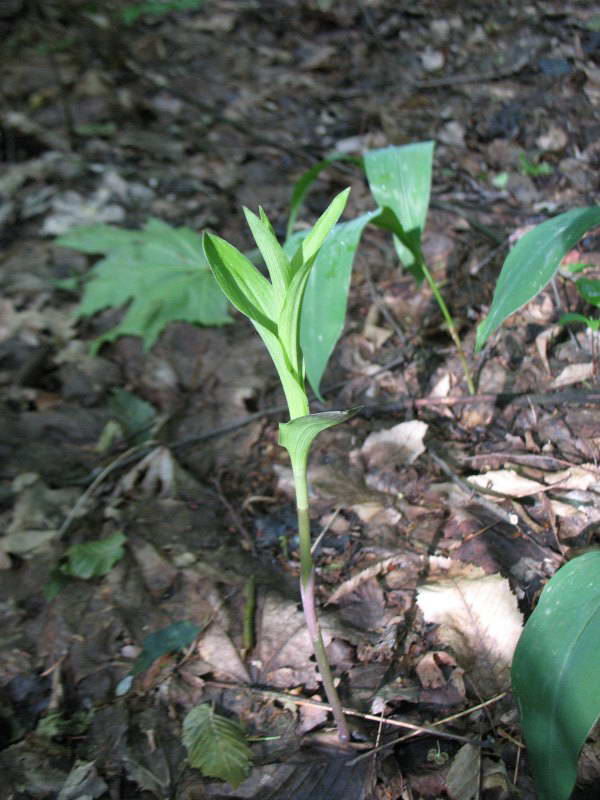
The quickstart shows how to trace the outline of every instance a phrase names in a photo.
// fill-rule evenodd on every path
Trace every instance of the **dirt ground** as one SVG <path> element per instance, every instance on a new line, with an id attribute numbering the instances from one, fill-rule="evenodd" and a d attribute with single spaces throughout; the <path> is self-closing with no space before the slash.
<path id="1" fill-rule="evenodd" d="M 600 19 L 594 2 L 393 2 L 386 0 L 214 0 L 163 7 L 129 18 L 141 4 L 119 0 L 5 0 L 0 5 L 0 164 L 0 797 L 22 800 L 105 798 L 394 800 L 535 797 L 508 672 L 514 644 L 546 580 L 577 550 L 596 544 L 600 526 L 600 427 L 597 347 L 588 331 L 556 324 L 564 312 L 585 310 L 568 269 L 474 353 L 475 329 L 489 308 L 502 260 L 523 230 L 563 210 L 598 203 L 600 154 Z M 363 406 L 359 416 L 317 439 L 310 466 L 313 533 L 326 530 L 316 557 L 324 634 L 344 705 L 357 713 L 353 755 L 337 750 L 298 603 L 298 558 L 291 471 L 276 436 L 283 401 L 270 360 L 247 321 L 232 311 L 232 324 L 214 328 L 173 322 L 148 351 L 137 336 L 122 336 L 92 352 L 89 345 L 123 318 L 120 308 L 77 319 L 82 281 L 96 257 L 56 244 L 56 238 L 79 226 L 100 223 L 138 229 L 151 218 L 197 231 L 209 229 L 247 252 L 254 246 L 241 209 L 262 206 L 283 238 L 293 187 L 306 170 L 334 152 L 359 156 L 369 149 L 435 140 L 432 203 L 423 247 L 461 334 L 478 393 L 470 397 L 459 359 L 430 291 L 400 268 L 389 236 L 367 227 L 355 260 L 345 330 L 328 367 L 314 410 Z M 181 730 L 185 714 L 202 702 L 241 724 L 252 738 L 253 772 L 237 789 L 188 766 Z M 373 208 L 363 173 L 346 160 L 321 172 L 299 213 L 300 226 L 313 222 L 338 190 L 352 186 L 347 219 Z M 591 232 L 569 256 L 600 278 L 600 237 Z M 75 562 L 83 544 L 102 542 L 104 565 L 87 574 Z M 593 744 L 579 798 L 598 796 Z M 459 788 L 465 758 L 478 777 L 475 792 Z M 456 617 L 445 615 L 458 595 Z"/>

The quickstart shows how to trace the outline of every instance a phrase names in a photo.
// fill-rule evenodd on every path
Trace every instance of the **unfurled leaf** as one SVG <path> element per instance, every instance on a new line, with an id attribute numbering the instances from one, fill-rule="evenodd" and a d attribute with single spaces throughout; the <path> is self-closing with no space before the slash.
<path id="1" fill-rule="evenodd" d="M 165 627 L 148 635 L 143 642 L 143 650 L 133 666 L 130 674 L 134 676 L 149 668 L 153 663 L 164 655 L 181 650 L 189 646 L 196 639 L 202 628 L 189 620 L 182 620 Z"/>
<path id="2" fill-rule="evenodd" d="M 104 539 L 76 544 L 69 547 L 66 552 L 67 560 L 66 564 L 61 567 L 62 572 L 71 576 L 86 579 L 106 575 L 124 555 L 123 544 L 127 538 L 121 533 L 116 533 Z"/>
<path id="3" fill-rule="evenodd" d="M 598 671 L 598 656 L 600 649 L 600 551 L 591 551 L 565 564 L 546 584 L 536 608 L 528 620 L 515 652 L 512 668 L 512 687 L 520 709 L 522 727 L 529 758 L 540 800 L 567 800 L 574 787 L 580 750 L 600 714 L 600 681 Z"/>
<path id="4" fill-rule="evenodd" d="M 174 228 L 156 219 L 151 219 L 141 231 L 119 229 L 108 225 L 100 225 L 74 230 L 56 240 L 57 244 L 90 253 L 101 253 L 106 256 L 95 264 L 85 285 L 82 301 L 76 313 L 80 317 L 90 316 L 105 308 L 127 306 L 124 317 L 118 325 L 97 339 L 93 346 L 94 352 L 103 343 L 127 334 L 142 336 L 146 349 L 153 344 L 166 325 L 173 321 L 186 321 L 203 325 L 221 325 L 230 322 L 226 301 L 215 282 L 202 251 L 200 235 L 186 228 Z"/>
<path id="5" fill-rule="evenodd" d="M 200 769 L 205 776 L 217 778 L 229 782 L 234 789 L 248 776 L 252 768 L 252 755 L 247 743 L 245 733 L 238 723 L 214 712 L 210 705 L 203 704 L 193 708 L 186 716 L 183 723 L 183 741 L 188 753 L 188 759 L 191 766 Z"/>
<path id="6" fill-rule="evenodd" d="M 278 310 L 280 309 L 287 288 L 291 281 L 292 275 L 291 266 L 288 258 L 273 232 L 272 228 L 264 211 L 260 209 L 261 216 L 260 218 L 244 207 L 246 220 L 251 230 L 254 239 L 267 267 L 270 276 L 275 298 L 279 301 Z"/>
<path id="7" fill-rule="evenodd" d="M 527 303 L 541 291 L 556 273 L 561 261 L 587 231 L 600 224 L 600 205 L 583 208 L 577 208 L 546 221 L 524 235 L 511 250 L 505 261 L 498 279 L 491 308 L 487 316 L 477 328 L 476 343 L 476 350 L 480 350 L 490 336 L 506 318 Z"/>
<path id="8" fill-rule="evenodd" d="M 351 188 L 347 188 L 338 194 L 315 223 L 305 238 L 304 237 L 292 259 L 292 272 L 296 271 L 304 264 L 311 263 L 328 235 L 338 221 L 346 205 Z"/>
<path id="9" fill-rule="evenodd" d="M 320 432 L 350 419 L 359 412 L 361 408 L 355 408 L 345 411 L 329 411 L 296 418 L 287 423 L 280 423 L 279 428 L 279 443 L 288 450 L 294 471 L 303 469 L 306 465 L 309 451 L 313 440 Z"/>
<path id="10" fill-rule="evenodd" d="M 336 225 L 325 241 L 315 260 L 306 285 L 302 307 L 300 327 L 300 341 L 306 367 L 307 376 L 315 394 L 319 395 L 319 386 L 328 361 L 344 329 L 348 294 L 354 257 L 365 227 L 380 212 L 376 210 L 362 215 L 356 219 Z"/>

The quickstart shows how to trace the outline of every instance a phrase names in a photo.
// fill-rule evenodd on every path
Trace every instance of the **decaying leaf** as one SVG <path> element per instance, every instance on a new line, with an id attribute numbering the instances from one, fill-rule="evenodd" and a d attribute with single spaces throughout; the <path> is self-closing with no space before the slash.
<path id="1" fill-rule="evenodd" d="M 463 573 L 450 578 L 440 577 L 425 584 L 419 588 L 417 601 L 426 621 L 439 625 L 438 636 L 443 643 L 452 648 L 459 662 L 475 682 L 481 692 L 495 692 L 505 690 L 509 684 L 509 672 L 513 654 L 522 629 L 522 616 L 507 580 L 498 574 L 486 575 L 480 568 L 465 566 Z"/>

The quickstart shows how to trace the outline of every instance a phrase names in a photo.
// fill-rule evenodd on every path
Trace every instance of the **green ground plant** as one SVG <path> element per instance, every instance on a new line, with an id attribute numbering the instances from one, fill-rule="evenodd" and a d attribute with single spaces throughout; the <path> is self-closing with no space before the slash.
<path id="1" fill-rule="evenodd" d="M 568 800 L 575 782 L 579 755 L 586 739 L 600 716 L 600 677 L 598 673 L 598 655 L 600 648 L 600 552 L 592 551 L 574 559 L 561 568 L 546 585 L 537 606 L 525 625 L 514 656 L 512 668 L 513 691 L 520 710 L 523 733 L 540 800 Z M 523 236 L 508 255 L 498 280 L 489 314 L 479 326 L 477 333 L 477 348 L 481 349 L 491 335 L 508 316 L 528 302 L 553 278 L 563 258 L 587 231 L 600 224 L 600 206 L 574 209 L 544 222 Z M 577 285 L 584 299 L 596 306 L 600 302 L 599 282 L 581 278 Z M 596 322 L 583 315 L 569 314 L 562 318 L 562 322 L 583 321 L 593 329 Z"/>

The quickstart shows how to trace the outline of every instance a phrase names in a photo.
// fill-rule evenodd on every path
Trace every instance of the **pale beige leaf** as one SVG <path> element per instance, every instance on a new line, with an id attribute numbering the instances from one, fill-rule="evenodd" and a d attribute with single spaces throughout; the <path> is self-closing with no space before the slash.
<path id="1" fill-rule="evenodd" d="M 467 477 L 468 482 L 483 489 L 488 489 L 510 497 L 522 497 L 529 496 L 548 489 L 546 485 L 519 475 L 517 472 L 509 469 L 495 470 L 477 475 Z"/>

